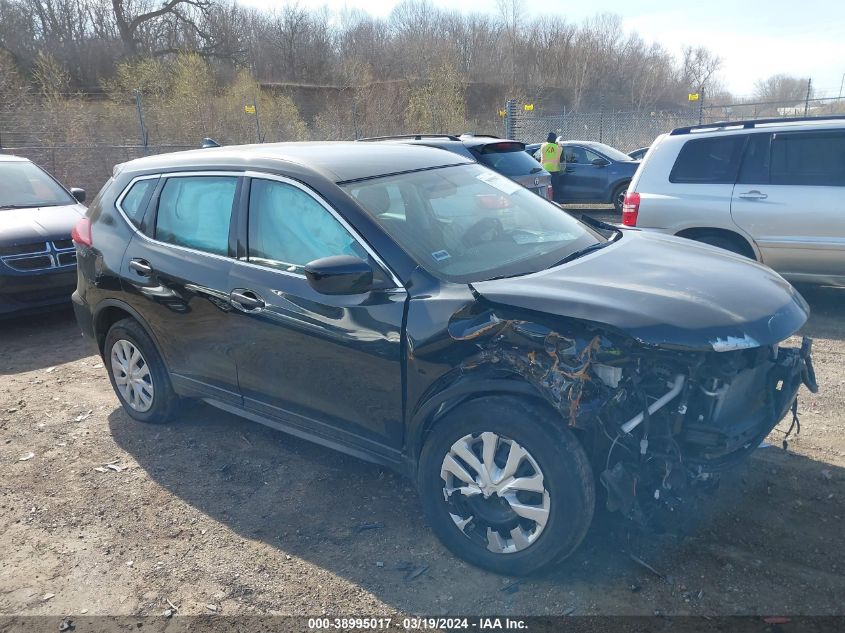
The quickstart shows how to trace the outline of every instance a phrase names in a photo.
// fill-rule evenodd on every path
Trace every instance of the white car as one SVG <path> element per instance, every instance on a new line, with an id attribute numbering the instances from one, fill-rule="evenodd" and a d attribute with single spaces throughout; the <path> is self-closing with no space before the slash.
<path id="1" fill-rule="evenodd" d="M 681 236 L 730 250 L 766 264 L 793 282 L 845 285 L 845 116 L 817 119 L 775 119 L 718 123 L 676 129 L 657 138 L 632 180 L 623 207 L 622 221 L 624 225 Z"/>

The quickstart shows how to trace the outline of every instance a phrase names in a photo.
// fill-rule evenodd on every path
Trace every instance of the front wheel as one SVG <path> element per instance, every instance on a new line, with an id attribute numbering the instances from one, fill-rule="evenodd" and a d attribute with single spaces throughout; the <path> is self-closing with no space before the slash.
<path id="1" fill-rule="evenodd" d="M 525 575 L 560 561 L 570 555 L 582 541 L 592 520 L 595 502 L 594 481 L 589 462 L 582 446 L 560 417 L 531 402 L 508 397 L 490 396 L 471 401 L 455 409 L 436 425 L 423 449 L 419 464 L 418 483 L 424 510 L 434 532 L 453 553 L 482 568 L 506 575 Z"/>

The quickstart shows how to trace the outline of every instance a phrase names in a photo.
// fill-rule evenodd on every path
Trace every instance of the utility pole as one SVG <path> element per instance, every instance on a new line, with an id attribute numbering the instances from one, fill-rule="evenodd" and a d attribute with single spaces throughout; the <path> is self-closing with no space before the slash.
<path id="1" fill-rule="evenodd" d="M 138 113 L 141 142 L 143 147 L 144 154 L 147 154 L 148 150 L 148 134 L 143 115 L 141 91 L 135 91 L 135 97 L 137 113 Z"/>
<path id="2" fill-rule="evenodd" d="M 505 138 L 511 139 L 515 139 L 516 117 L 516 100 L 510 99 L 505 102 Z"/>
<path id="3" fill-rule="evenodd" d="M 809 102 L 811 93 L 811 85 L 812 79 L 809 77 L 807 85 L 807 91 L 805 101 L 805 105 L 804 116 L 807 117 L 808 115 Z"/>
<path id="4" fill-rule="evenodd" d="M 603 136 L 603 125 L 604 103 L 604 93 L 603 88 L 600 94 L 600 101 L 599 124 L 599 142 L 602 142 Z"/>
<path id="5" fill-rule="evenodd" d="M 698 123 L 700 126 L 703 122 L 703 109 L 705 90 L 704 85 L 702 85 L 699 91 L 699 104 Z"/>
<path id="6" fill-rule="evenodd" d="M 255 116 L 255 120 L 257 140 L 258 144 L 263 142 L 261 134 L 260 126 L 259 111 L 257 99 L 254 95 L 253 101 L 253 105 Z"/>

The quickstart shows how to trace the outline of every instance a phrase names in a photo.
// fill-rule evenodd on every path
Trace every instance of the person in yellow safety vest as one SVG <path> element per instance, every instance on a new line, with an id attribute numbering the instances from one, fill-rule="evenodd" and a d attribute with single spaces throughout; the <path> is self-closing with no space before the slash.
<path id="1" fill-rule="evenodd" d="M 547 141 L 543 143 L 538 151 L 540 161 L 543 168 L 550 173 L 553 195 L 553 201 L 559 197 L 559 189 L 560 165 L 562 153 L 562 147 L 557 143 L 556 136 L 552 131 L 547 135 Z"/>

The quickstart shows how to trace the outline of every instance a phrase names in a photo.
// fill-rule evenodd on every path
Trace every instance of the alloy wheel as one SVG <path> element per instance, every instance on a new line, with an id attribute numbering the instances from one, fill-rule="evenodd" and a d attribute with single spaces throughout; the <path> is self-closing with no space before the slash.
<path id="1" fill-rule="evenodd" d="M 550 495 L 545 486 L 543 474 L 537 462 L 526 449 L 513 440 L 489 431 L 465 436 L 454 443 L 442 461 L 441 472 L 444 499 L 453 522 L 466 537 L 494 553 L 509 554 L 524 550 L 535 542 L 543 532 L 550 514 Z"/>
<path id="2" fill-rule="evenodd" d="M 111 371 L 118 390 L 126 403 L 134 410 L 142 413 L 147 411 L 152 407 L 154 399 L 154 388 L 150 368 L 140 351 L 132 341 L 120 339 L 113 344 L 111 351 Z"/>

